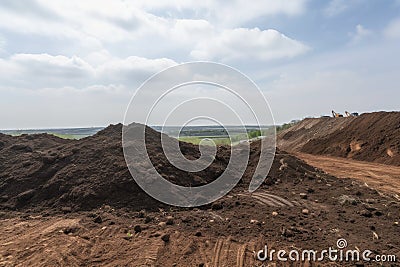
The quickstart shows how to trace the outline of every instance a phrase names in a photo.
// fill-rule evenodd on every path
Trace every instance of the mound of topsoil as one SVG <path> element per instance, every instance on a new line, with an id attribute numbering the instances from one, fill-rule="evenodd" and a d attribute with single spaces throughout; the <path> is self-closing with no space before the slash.
<path id="1" fill-rule="evenodd" d="M 79 140 L 64 140 L 48 134 L 14 136 L 0 135 L 0 207 L 12 209 L 50 207 L 59 208 L 64 206 L 87 210 L 106 204 L 116 206 L 131 207 L 136 209 L 156 207 L 158 203 L 141 190 L 135 182 L 127 168 L 122 149 L 121 140 L 122 124 L 110 126 L 93 136 Z M 185 186 L 198 186 L 209 182 L 216 178 L 223 172 L 229 159 L 229 152 L 222 152 L 208 168 L 198 173 L 191 173 L 182 171 L 171 165 L 163 154 L 160 142 L 161 134 L 150 128 L 146 128 L 146 143 L 148 154 L 157 170 L 166 179 L 174 183 Z M 196 159 L 200 154 L 197 146 L 181 142 L 180 146 L 184 155 L 188 158 Z M 143 160 L 138 156 L 135 163 L 140 171 Z M 229 149 L 221 147 L 220 151 Z"/>
<path id="2" fill-rule="evenodd" d="M 377 112 L 373 113 L 366 113 L 356 117 L 305 119 L 294 126 L 286 130 L 279 134 L 278 146 L 287 151 L 302 152 L 312 154 L 336 156 L 400 166 L 400 112 Z"/>

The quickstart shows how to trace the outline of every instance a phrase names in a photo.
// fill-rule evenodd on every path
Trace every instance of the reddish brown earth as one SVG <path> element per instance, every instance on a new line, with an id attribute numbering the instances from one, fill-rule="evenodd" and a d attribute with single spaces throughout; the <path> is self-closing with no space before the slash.
<path id="1" fill-rule="evenodd" d="M 392 254 L 400 258 L 400 238 L 399 234 L 400 201 L 391 195 L 383 195 L 373 187 L 353 179 L 337 178 L 311 166 L 288 153 L 278 150 L 271 170 L 262 186 L 252 194 L 246 191 L 260 151 L 259 143 L 252 143 L 249 166 L 241 182 L 226 196 L 212 204 L 198 208 L 176 208 L 154 201 L 137 186 L 127 169 L 121 147 L 121 124 L 107 128 L 94 136 L 77 141 L 60 139 L 49 135 L 39 135 L 12 137 L 0 134 L 0 266 L 261 266 L 261 262 L 255 260 L 254 252 L 263 248 L 265 244 L 274 249 L 311 249 L 320 250 L 336 246 L 337 239 L 346 238 L 349 249 L 371 250 L 375 254 Z M 160 134 L 148 129 L 148 151 L 157 168 L 166 179 L 184 185 L 200 185 L 212 181 L 223 171 L 230 156 L 230 148 L 219 147 L 217 156 L 212 165 L 201 173 L 192 174 L 183 172 L 170 165 L 162 155 L 159 139 Z M 199 156 L 198 148 L 189 144 L 181 144 L 181 148 L 187 158 L 195 158 Z M 355 265 L 350 263 L 339 262 L 330 266 Z M 299 266 L 305 264 L 295 263 L 286 266 Z M 314 266 L 318 263 L 305 263 Z"/>
<path id="2" fill-rule="evenodd" d="M 318 155 L 325 155 L 348 158 L 400 166 L 400 112 L 376 112 L 374 113 L 366 113 L 356 117 L 328 118 L 315 118 L 305 119 L 294 126 L 280 133 L 279 136 L 278 147 L 288 151 L 292 151 Z"/>
<path id="3" fill-rule="evenodd" d="M 400 167 L 389 165 L 362 161 L 358 161 L 351 159 L 346 159 L 337 157 L 313 155 L 302 153 L 296 153 L 296 156 L 304 160 L 309 164 L 340 178 L 353 178 L 359 180 L 367 185 L 377 189 L 384 193 L 392 194 L 400 200 Z"/>

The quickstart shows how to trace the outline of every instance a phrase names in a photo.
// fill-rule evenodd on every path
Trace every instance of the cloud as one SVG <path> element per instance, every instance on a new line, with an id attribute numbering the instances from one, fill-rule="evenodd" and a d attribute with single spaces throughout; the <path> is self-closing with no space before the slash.
<path id="1" fill-rule="evenodd" d="M 245 28 L 238 28 L 231 30 L 225 30 L 220 34 L 215 34 L 199 43 L 191 53 L 191 56 L 196 59 L 207 60 L 221 60 L 225 62 L 247 59 L 263 61 L 282 58 L 290 58 L 304 53 L 310 49 L 303 43 L 292 39 L 275 30 L 261 30 L 258 28 L 249 29 Z"/>
<path id="2" fill-rule="evenodd" d="M 6 41 L 0 34 L 0 53 L 4 52 L 4 49 L 6 45 Z"/>
<path id="3" fill-rule="evenodd" d="M 153 59 L 149 59 L 141 57 L 133 56 L 123 59 L 113 59 L 101 65 L 96 68 L 97 78 L 98 81 L 104 83 L 120 83 L 126 85 L 136 86 L 143 82 L 152 75 L 166 68 L 177 64 L 176 62 L 170 59 L 165 58 Z"/>
<path id="4" fill-rule="evenodd" d="M 255 0 L 251 4 L 243 0 L 230 1 L 229 4 L 222 1 L 136 1 L 128 2 L 120 0 L 111 1 L 103 0 L 73 1 L 49 0 L 41 0 L 29 2 L 23 4 L 7 0 L 5 4 L 0 7 L 0 28 L 22 33 L 31 33 L 62 38 L 76 38 L 91 37 L 106 42 L 116 42 L 132 38 L 132 34 L 136 37 L 149 31 L 154 34 L 158 30 L 165 31 L 172 24 L 178 23 L 190 17 L 191 23 L 203 23 L 208 20 L 215 25 L 223 25 L 228 28 L 237 27 L 246 22 L 265 15 L 274 15 L 279 14 L 294 15 L 303 14 L 307 0 L 300 0 L 296 1 L 286 0 L 277 1 L 273 0 Z M 174 16 L 167 16 L 173 12 Z M 240 12 L 240 16 L 234 15 Z"/>
<path id="5" fill-rule="evenodd" d="M 395 39 L 400 38 L 400 18 L 398 18 L 390 22 L 384 30 L 384 35 L 388 38 Z"/>
<path id="6" fill-rule="evenodd" d="M 89 7 L 78 3 L 66 2 L 48 1 L 34 1 L 21 4 L 9 4 L 4 6 L 0 6 L 0 27 L 9 31 L 24 34 L 36 34 L 42 36 L 47 36 L 57 38 L 78 40 L 81 42 L 85 42 L 89 39 L 103 40 L 107 38 L 111 41 L 123 37 L 124 30 L 108 22 L 97 13 L 99 5 L 93 5 L 94 9 L 90 11 Z"/>
<path id="7" fill-rule="evenodd" d="M 353 33 L 351 33 L 349 34 L 351 38 L 350 44 L 356 44 L 360 42 L 362 40 L 368 37 L 369 36 L 371 36 L 373 32 L 372 31 L 365 28 L 360 24 L 359 23 L 356 27 L 356 31 Z"/>
<path id="8" fill-rule="evenodd" d="M 324 10 L 324 12 L 327 16 L 332 17 L 337 15 L 343 12 L 347 9 L 348 9 L 348 1 L 346 0 L 331 0 L 328 5 Z"/>
<path id="9" fill-rule="evenodd" d="M 172 60 L 164 58 L 156 59 L 151 59 L 134 56 L 123 59 L 109 57 L 102 63 L 98 65 L 92 65 L 81 58 L 77 56 L 68 57 L 60 55 L 54 56 L 47 54 L 16 54 L 7 59 L 0 59 L 0 70 L 1 68 L 0 78 L 3 87 L 5 86 L 36 89 L 52 87 L 87 87 L 96 84 L 107 84 L 111 83 L 120 84 L 124 84 L 130 86 L 136 86 L 155 73 L 173 65 L 178 64 Z"/>
<path id="10" fill-rule="evenodd" d="M 61 55 L 53 56 L 46 54 L 16 54 L 5 60 L 1 60 L 0 64 L 2 71 L 0 75 L 2 82 L 2 86 L 8 85 L 13 86 L 28 86 L 34 88 L 39 88 L 42 86 L 56 86 L 61 84 L 66 85 L 81 84 L 92 78 L 94 74 L 94 69 L 88 64 L 80 58 L 75 56 L 69 58 Z"/>
<path id="11" fill-rule="evenodd" d="M 92 67 L 80 58 L 76 56 L 69 58 L 65 56 L 60 55 L 54 56 L 47 54 L 17 54 L 12 56 L 10 60 L 14 63 L 23 66 L 28 66 L 35 71 L 38 75 L 44 74 L 57 75 L 63 75 L 68 73 L 75 74 L 81 73 L 86 76 L 85 74 L 92 72 Z M 73 74 L 73 76 L 68 78 L 75 78 Z M 80 74 L 75 76 L 81 76 Z"/>
<path id="12" fill-rule="evenodd" d="M 191 0 L 187 1 L 181 0 L 170 1 L 144 0 L 135 1 L 135 3 L 138 7 L 143 8 L 149 12 L 156 14 L 160 14 L 167 17 L 168 15 L 172 14 L 177 17 L 181 17 L 187 14 L 192 14 L 193 17 L 205 19 L 217 24 L 229 25 L 232 27 L 237 27 L 246 22 L 262 16 L 277 15 L 281 14 L 291 16 L 302 14 L 306 8 L 307 0 L 300 0 L 296 1 L 286 0 L 277 1 L 273 0 L 253 0 L 250 5 L 249 2 L 244 0 L 233 0 L 228 3 L 224 1 L 217 1 L 209 0 L 201 1 Z M 241 15 L 234 15 L 239 13 Z"/>
<path id="13" fill-rule="evenodd" d="M 3 0 L 2 3 L 2 8 L 10 11 L 14 11 L 22 13 L 25 15 L 29 15 L 39 17 L 45 17 L 53 19 L 57 17 L 48 9 L 47 9 L 45 5 L 42 5 L 35 0 L 24 2 L 9 0 Z"/>

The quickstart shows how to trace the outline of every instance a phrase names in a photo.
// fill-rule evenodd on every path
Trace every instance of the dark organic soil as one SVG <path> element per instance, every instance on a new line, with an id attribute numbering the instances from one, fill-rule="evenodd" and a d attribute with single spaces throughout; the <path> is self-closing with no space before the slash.
<path id="1" fill-rule="evenodd" d="M 88 210 L 107 204 L 120 207 L 130 207 L 135 210 L 146 208 L 156 207 L 158 203 L 144 193 L 137 185 L 129 172 L 123 155 L 121 142 L 122 124 L 110 126 L 93 136 L 78 140 L 64 140 L 51 135 L 42 134 L 38 135 L 25 135 L 13 137 L 1 134 L 0 161 L 0 196 L 2 200 L 1 207 L 10 209 L 33 208 L 37 209 L 50 207 L 57 208 L 67 206 L 77 210 L 83 209 Z M 162 152 L 160 141 L 161 134 L 147 127 L 146 142 L 147 150 L 154 166 L 164 178 L 174 183 L 185 186 L 198 186 L 212 181 L 222 173 L 229 159 L 230 149 L 223 147 L 219 148 L 221 156 L 218 156 L 214 163 L 205 170 L 198 173 L 191 173 L 182 171 L 170 164 Z M 186 157 L 196 159 L 199 155 L 198 147 L 187 143 L 181 143 L 180 147 Z M 138 157 L 135 165 L 140 166 L 143 160 Z"/>
<path id="2" fill-rule="evenodd" d="M 357 117 L 306 119 L 293 127 L 283 132 L 279 136 L 280 147 L 288 151 L 302 152 L 312 154 L 336 156 L 400 166 L 400 112 L 376 112 L 374 113 L 366 113 Z"/>

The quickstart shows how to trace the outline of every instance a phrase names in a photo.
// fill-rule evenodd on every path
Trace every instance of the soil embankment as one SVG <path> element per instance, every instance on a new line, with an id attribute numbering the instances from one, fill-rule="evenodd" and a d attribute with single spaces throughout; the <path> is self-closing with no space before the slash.
<path id="1" fill-rule="evenodd" d="M 278 147 L 286 151 L 299 152 L 317 155 L 326 155 L 387 164 L 400 166 L 400 112 L 377 112 L 373 113 L 366 113 L 356 117 L 326 118 L 307 118 L 290 128 L 280 133 L 278 137 Z"/>

